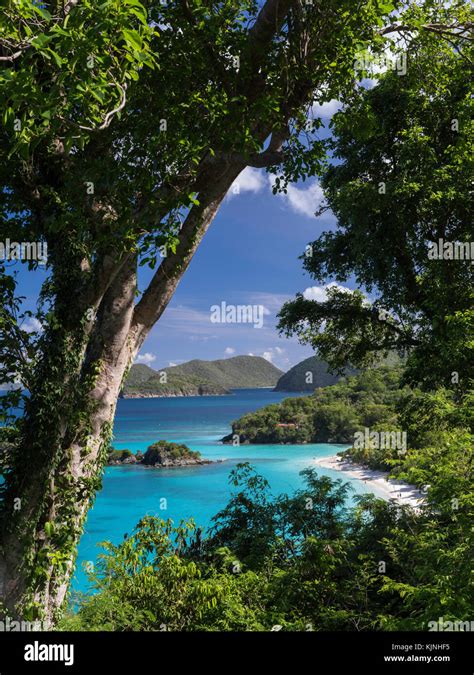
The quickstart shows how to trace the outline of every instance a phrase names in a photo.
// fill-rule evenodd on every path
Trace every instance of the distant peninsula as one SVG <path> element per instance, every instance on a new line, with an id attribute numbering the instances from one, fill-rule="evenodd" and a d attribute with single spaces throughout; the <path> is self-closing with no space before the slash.
<path id="1" fill-rule="evenodd" d="M 345 368 L 341 374 L 333 373 L 329 370 L 328 363 L 315 355 L 302 361 L 291 368 L 285 373 L 281 375 L 275 387 L 274 391 L 279 392 L 304 392 L 313 393 L 315 390 L 337 384 L 341 379 L 357 375 L 360 371 L 351 367 Z M 386 356 L 380 357 L 374 367 L 398 367 L 404 362 L 397 354 L 390 352 Z"/>
<path id="2" fill-rule="evenodd" d="M 148 447 L 145 453 L 138 452 L 135 454 L 128 449 L 118 450 L 110 448 L 107 462 L 109 466 L 140 465 L 147 467 L 160 468 L 170 468 L 210 464 L 214 462 L 202 458 L 200 452 L 190 450 L 185 444 L 181 444 L 170 442 L 160 440 Z"/>
<path id="3" fill-rule="evenodd" d="M 282 402 L 268 405 L 254 412 L 248 413 L 232 423 L 232 432 L 220 440 L 224 443 L 233 443 L 237 436 L 241 444 L 260 444 L 353 443 L 355 432 L 362 431 L 367 427 L 391 430 L 396 428 L 396 404 L 406 393 L 406 389 L 401 383 L 401 368 L 383 365 L 363 371 L 356 375 L 343 378 L 336 384 L 319 388 L 311 395 L 284 399 Z"/>
<path id="4" fill-rule="evenodd" d="M 156 370 L 142 364 L 136 364 L 132 366 L 123 386 L 121 397 L 126 398 L 142 398 L 188 396 L 225 395 L 231 394 L 231 389 L 244 388 L 275 387 L 283 372 L 264 358 L 256 356 L 237 356 L 232 358 L 210 361 L 194 360 L 178 365 Z"/>

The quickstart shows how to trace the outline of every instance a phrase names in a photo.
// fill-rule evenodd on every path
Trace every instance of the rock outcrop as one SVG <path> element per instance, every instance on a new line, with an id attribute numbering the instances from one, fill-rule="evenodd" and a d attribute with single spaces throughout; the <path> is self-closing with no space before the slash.
<path id="1" fill-rule="evenodd" d="M 108 461 L 108 465 L 129 465 L 131 464 L 157 468 L 168 468 L 210 464 L 212 460 L 206 460 L 202 458 L 199 452 L 190 450 L 186 445 L 163 441 L 159 441 L 149 446 L 144 454 L 139 452 L 135 455 L 129 449 L 121 450 L 110 449 Z"/>

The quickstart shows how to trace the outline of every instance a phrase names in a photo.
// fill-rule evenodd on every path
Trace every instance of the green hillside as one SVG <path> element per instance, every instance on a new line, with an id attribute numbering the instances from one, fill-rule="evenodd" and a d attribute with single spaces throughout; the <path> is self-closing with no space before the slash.
<path id="1" fill-rule="evenodd" d="M 274 391 L 302 392 L 314 392 L 317 388 L 330 386 L 336 384 L 343 376 L 347 377 L 355 375 L 359 373 L 358 369 L 351 368 L 347 368 L 343 375 L 336 375 L 329 372 L 327 363 L 317 356 L 312 356 L 299 363 L 281 376 Z M 390 352 L 385 356 L 380 358 L 374 368 L 387 366 L 388 367 L 401 367 L 404 362 L 396 353 Z"/>
<path id="2" fill-rule="evenodd" d="M 277 404 L 271 404 L 253 413 L 248 413 L 232 424 L 232 434 L 221 440 L 232 443 L 233 435 L 238 435 L 241 443 L 314 443 L 321 442 L 344 443 L 352 441 L 355 432 L 368 427 L 375 429 L 381 428 L 391 430 L 397 427 L 397 417 L 395 413 L 395 405 L 409 390 L 400 386 L 401 369 L 382 366 L 340 380 L 337 384 L 316 390 L 313 395 L 300 398 L 289 398 Z"/>
<path id="3" fill-rule="evenodd" d="M 122 390 L 123 397 L 214 395 L 228 394 L 231 388 L 274 387 L 283 372 L 263 358 L 254 356 L 237 356 L 232 358 L 213 361 L 193 360 L 177 366 L 170 367 L 157 371 L 142 365 L 133 365 Z"/>
<path id="4" fill-rule="evenodd" d="M 252 356 L 237 356 L 231 358 L 212 361 L 193 360 L 181 365 L 166 370 L 180 373 L 183 377 L 195 377 L 202 378 L 220 386 L 226 388 L 267 387 L 275 386 L 283 372 L 262 357 Z"/>
<path id="5" fill-rule="evenodd" d="M 140 364 L 134 364 L 131 368 L 126 381 L 126 386 L 130 388 L 136 388 L 140 386 L 145 384 L 148 380 L 156 375 L 157 371 L 146 365 Z"/>
<path id="6" fill-rule="evenodd" d="M 339 381 L 340 376 L 332 374 L 328 371 L 328 365 L 317 356 L 313 356 L 304 360 L 293 367 L 286 373 L 281 376 L 276 385 L 275 391 L 282 391 L 313 392 L 316 388 L 329 386 L 334 384 Z M 348 374 L 353 374 L 354 371 L 348 371 Z"/>

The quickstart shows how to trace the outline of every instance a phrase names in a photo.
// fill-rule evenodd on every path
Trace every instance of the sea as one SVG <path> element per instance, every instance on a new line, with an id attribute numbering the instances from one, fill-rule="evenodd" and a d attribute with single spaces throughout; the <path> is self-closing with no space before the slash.
<path id="1" fill-rule="evenodd" d="M 276 392 L 265 388 L 232 390 L 232 395 L 160 398 L 119 399 L 114 427 L 113 447 L 143 452 L 154 442 L 162 440 L 184 443 L 191 449 L 199 451 L 203 458 L 223 461 L 207 465 L 166 469 L 157 469 L 131 465 L 106 467 L 103 484 L 89 513 L 79 548 L 76 570 L 71 590 L 75 593 L 87 593 L 91 591 L 86 569 L 94 564 L 101 551 L 101 542 L 108 541 L 118 545 L 131 532 L 144 515 L 155 515 L 165 519 L 171 518 L 175 523 L 192 518 L 198 526 L 209 527 L 213 516 L 226 505 L 234 488 L 229 483 L 229 474 L 238 463 L 248 462 L 269 482 L 272 494 L 291 493 L 304 484 L 300 473 L 305 467 L 313 466 L 316 458 L 332 455 L 344 449 L 348 445 L 320 444 L 290 445 L 247 445 L 235 446 L 221 443 L 220 439 L 231 431 L 232 421 L 247 413 L 289 397 L 305 395 L 301 393 Z M 318 466 L 318 473 L 336 479 L 344 478 L 353 488 L 350 500 L 357 494 L 375 490 L 361 481 Z"/>

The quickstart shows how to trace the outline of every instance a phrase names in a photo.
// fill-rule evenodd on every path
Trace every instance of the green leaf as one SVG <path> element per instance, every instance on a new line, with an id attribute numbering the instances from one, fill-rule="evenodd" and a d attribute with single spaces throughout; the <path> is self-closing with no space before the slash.
<path id="1" fill-rule="evenodd" d="M 63 63 L 63 60 L 58 53 L 53 50 L 49 48 L 48 47 L 47 51 L 53 58 L 58 66 L 59 67 L 61 67 Z"/>
<path id="2" fill-rule="evenodd" d="M 33 3 L 29 3 L 31 8 L 35 12 L 40 16 L 48 21 L 50 21 L 52 17 L 52 16 L 50 12 L 39 5 Z"/>
<path id="3" fill-rule="evenodd" d="M 53 36 L 51 35 L 44 34 L 40 34 L 32 40 L 32 45 L 40 49 L 41 49 L 47 45 L 53 38 Z"/>
<path id="4" fill-rule="evenodd" d="M 122 32 L 126 42 L 138 51 L 142 49 L 142 39 L 138 31 L 130 29 L 123 29 Z"/>

